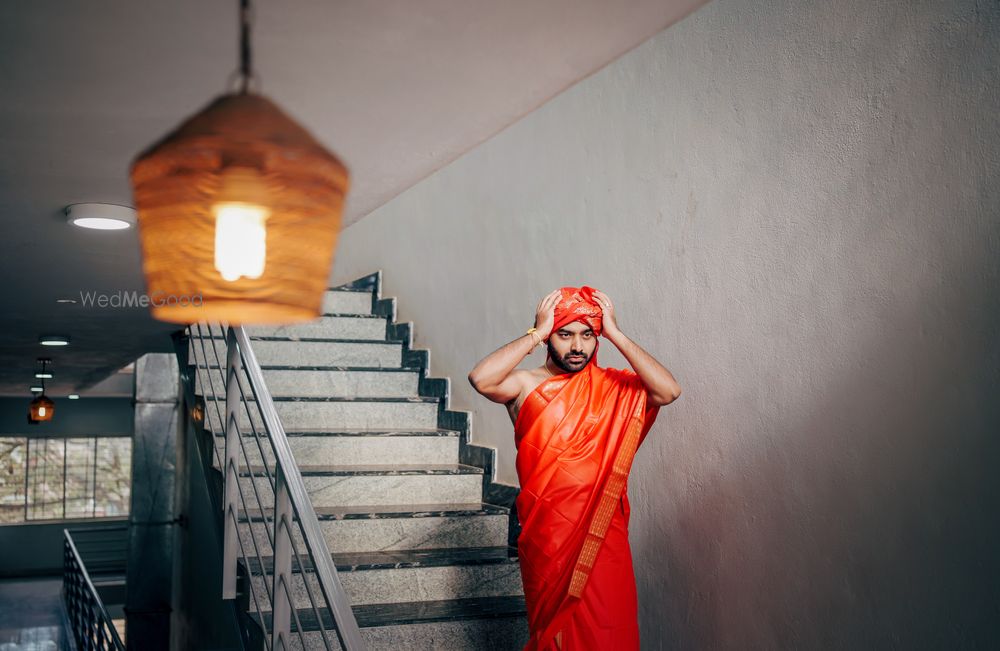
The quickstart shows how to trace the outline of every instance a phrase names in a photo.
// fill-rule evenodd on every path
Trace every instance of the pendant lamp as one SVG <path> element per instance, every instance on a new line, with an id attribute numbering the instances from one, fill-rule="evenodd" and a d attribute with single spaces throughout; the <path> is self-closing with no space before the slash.
<path id="1" fill-rule="evenodd" d="M 340 230 L 342 208 L 350 180 L 347 168 L 270 100 L 249 90 L 251 81 L 249 0 L 240 0 L 240 90 L 217 98 L 135 159 L 130 174 L 136 208 L 143 267 L 152 314 L 158 320 L 185 324 L 203 321 L 223 321 L 232 324 L 285 324 L 318 318 Z"/>
<path id="2" fill-rule="evenodd" d="M 53 401 L 46 396 L 44 392 L 44 379 L 41 379 L 41 390 L 38 396 L 33 399 L 29 405 L 28 421 L 42 422 L 51 420 L 53 418 L 55 406 Z M 48 360 L 42 361 L 42 374 L 45 375 L 45 365 Z"/>

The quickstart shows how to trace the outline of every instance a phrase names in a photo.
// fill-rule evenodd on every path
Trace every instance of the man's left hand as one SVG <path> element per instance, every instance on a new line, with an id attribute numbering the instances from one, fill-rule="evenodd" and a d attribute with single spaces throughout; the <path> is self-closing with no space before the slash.
<path id="1" fill-rule="evenodd" d="M 602 333 L 605 337 L 609 337 L 613 333 L 618 331 L 618 327 L 615 318 L 614 311 L 614 307 L 609 297 L 604 293 L 595 289 L 593 293 L 593 297 L 602 308 Z"/>

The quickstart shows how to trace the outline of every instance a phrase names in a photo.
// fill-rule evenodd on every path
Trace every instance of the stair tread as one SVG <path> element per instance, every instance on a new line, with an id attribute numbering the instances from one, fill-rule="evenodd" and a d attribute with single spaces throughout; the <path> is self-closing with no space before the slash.
<path id="1" fill-rule="evenodd" d="M 313 465 L 299 464 L 299 470 L 303 476 L 347 476 L 380 475 L 390 476 L 397 475 L 483 475 L 483 468 L 461 464 L 410 464 L 348 465 Z M 258 465 L 241 469 L 239 475 L 248 476 L 251 472 L 257 475 L 264 475 L 264 467 Z"/>
<path id="2" fill-rule="evenodd" d="M 333 343 L 348 343 L 381 344 L 400 345 L 404 342 L 400 340 L 378 339 L 369 339 L 326 337 L 279 335 L 248 335 L 251 341 L 262 341 L 293 342 L 297 343 L 306 342 Z M 220 334 L 213 331 L 212 337 L 202 337 L 205 339 L 215 339 L 221 341 L 225 341 L 226 337 L 224 332 Z"/>
<path id="3" fill-rule="evenodd" d="M 340 553 L 331 554 L 338 572 L 426 567 L 511 564 L 518 562 L 515 548 L 504 546 L 502 547 L 470 547 Z M 252 557 L 244 561 L 252 574 L 259 574 L 260 565 L 263 560 L 264 571 L 271 575 L 273 571 L 273 556 L 267 555 L 260 558 Z M 303 565 L 308 571 L 312 569 L 312 564 L 308 558 L 303 558 Z"/>
<path id="4" fill-rule="evenodd" d="M 285 430 L 286 437 L 328 436 L 335 437 L 341 436 L 356 437 L 457 437 L 461 435 L 461 431 L 438 428 L 432 429 L 406 428 L 404 429 L 348 429 L 336 430 L 332 429 L 316 430 Z M 212 432 L 216 437 L 225 437 L 225 432 Z M 254 437 L 253 432 L 243 432 L 243 436 Z M 261 431 L 260 436 L 266 436 Z"/>
<path id="5" fill-rule="evenodd" d="M 523 595 L 509 596 L 479 597 L 447 600 L 372 604 L 351 606 L 360 627 L 367 628 L 381 626 L 479 619 L 487 619 L 524 616 L 527 611 Z M 302 623 L 303 631 L 315 631 L 319 629 L 315 613 L 311 608 L 297 609 L 298 620 Z M 325 608 L 322 612 L 324 628 L 332 632 L 334 623 L 331 615 Z M 261 622 L 266 630 L 270 630 L 271 612 L 265 611 Z M 257 614 L 251 614 L 255 619 Z"/>
<path id="6" fill-rule="evenodd" d="M 402 366 L 398 367 L 390 366 L 313 365 L 277 365 L 261 364 L 262 371 L 279 370 L 326 371 L 363 372 L 422 372 L 423 369 L 418 367 Z M 213 363 L 208 365 L 199 364 L 199 368 L 217 369 L 221 367 L 217 364 Z M 222 368 L 226 368 L 223 364 Z"/>
<path id="7" fill-rule="evenodd" d="M 288 396 L 272 396 L 272 402 L 294 402 L 317 403 L 331 402 L 398 403 L 438 403 L 444 398 L 433 396 L 324 396 L 310 397 Z M 247 403 L 255 403 L 253 396 L 247 396 Z M 195 394 L 196 396 L 204 398 L 204 394 Z"/>
<path id="8" fill-rule="evenodd" d="M 310 321 L 305 321 L 283 326 L 247 326 L 248 328 L 265 327 L 293 327 L 313 324 L 324 318 L 339 318 L 343 317 L 350 318 L 360 318 L 384 320 L 388 317 L 382 315 L 367 313 L 341 312 L 325 312 L 320 314 L 317 318 Z"/>
<path id="9" fill-rule="evenodd" d="M 363 505 L 347 507 L 315 507 L 318 520 L 381 519 L 435 517 L 457 517 L 491 515 L 505 515 L 509 513 L 510 508 L 486 503 L 451 504 L 376 505 Z M 246 514 L 241 514 L 240 520 L 245 521 L 249 518 L 261 520 L 261 509 L 252 509 Z M 273 509 L 265 509 L 264 514 L 273 518 Z"/>

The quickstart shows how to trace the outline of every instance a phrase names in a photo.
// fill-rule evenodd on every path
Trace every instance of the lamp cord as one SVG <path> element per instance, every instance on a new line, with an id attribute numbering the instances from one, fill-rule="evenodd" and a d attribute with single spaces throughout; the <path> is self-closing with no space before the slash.
<path id="1" fill-rule="evenodd" d="M 250 82 L 254 75 L 252 68 L 252 63 L 250 39 L 250 32 L 252 24 L 252 9 L 250 5 L 250 0 L 240 0 L 240 6 L 239 16 L 240 22 L 240 92 L 244 94 L 248 92 L 249 88 Z"/>

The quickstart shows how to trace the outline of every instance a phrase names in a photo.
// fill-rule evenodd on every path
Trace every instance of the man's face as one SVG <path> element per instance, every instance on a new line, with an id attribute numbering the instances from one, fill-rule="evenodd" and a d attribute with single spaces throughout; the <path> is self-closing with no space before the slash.
<path id="1" fill-rule="evenodd" d="M 597 344 L 596 337 L 590 327 L 581 322 L 572 322 L 552 332 L 547 343 L 548 353 L 555 364 L 564 371 L 570 373 L 576 372 L 584 368 L 593 354 Z"/>

